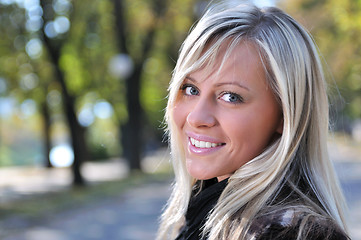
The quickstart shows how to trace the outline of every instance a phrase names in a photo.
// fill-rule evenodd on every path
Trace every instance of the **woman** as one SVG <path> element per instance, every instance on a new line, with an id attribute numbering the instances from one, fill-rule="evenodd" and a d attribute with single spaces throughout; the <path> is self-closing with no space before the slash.
<path id="1" fill-rule="evenodd" d="M 292 18 L 277 8 L 260 9 L 254 6 L 227 3 L 216 5 L 209 9 L 190 33 L 182 46 L 169 89 L 169 99 L 166 114 L 175 175 L 175 184 L 166 209 L 163 214 L 157 239 L 347 239 L 343 214 L 345 203 L 331 163 L 328 158 L 326 142 L 328 131 L 328 105 L 325 82 L 316 48 L 309 34 Z"/>

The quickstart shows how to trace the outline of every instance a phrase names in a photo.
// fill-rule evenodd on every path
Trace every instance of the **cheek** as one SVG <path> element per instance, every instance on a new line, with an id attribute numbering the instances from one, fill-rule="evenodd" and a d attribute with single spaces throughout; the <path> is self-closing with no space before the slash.
<path id="1" fill-rule="evenodd" d="M 185 123 L 187 116 L 187 110 L 186 112 L 187 107 L 184 105 L 186 104 L 176 103 L 173 109 L 172 114 L 174 116 L 172 116 L 177 127 L 181 129 L 182 129 Z"/>
<path id="2" fill-rule="evenodd" d="M 260 154 L 269 144 L 271 140 L 276 132 L 276 128 L 279 118 L 272 113 L 270 114 L 269 110 L 261 109 L 250 109 L 236 116 L 224 116 L 224 120 L 223 125 L 231 139 L 232 139 L 234 143 L 234 147 L 246 152 L 244 152 L 249 158 L 248 160 Z"/>
<path id="3" fill-rule="evenodd" d="M 257 115 L 256 113 L 252 122 L 252 126 L 248 129 L 252 130 L 252 137 L 259 145 L 259 149 L 257 150 L 261 151 L 265 149 L 272 141 L 277 134 L 277 130 L 279 125 L 281 121 L 279 111 L 275 109 L 270 108 L 263 111 L 259 111 Z"/>

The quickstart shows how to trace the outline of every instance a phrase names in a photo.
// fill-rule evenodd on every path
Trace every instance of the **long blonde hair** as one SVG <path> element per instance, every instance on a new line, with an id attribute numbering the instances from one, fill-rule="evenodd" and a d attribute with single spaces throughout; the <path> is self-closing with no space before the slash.
<path id="1" fill-rule="evenodd" d="M 268 82 L 278 100 L 282 109 L 284 126 L 282 136 L 274 142 L 262 153 L 239 168 L 230 178 L 228 184 L 208 218 L 204 230 L 210 239 L 244 239 L 252 221 L 265 209 L 272 209 L 271 201 L 286 183 L 305 200 L 302 204 L 309 204 L 310 214 L 330 217 L 344 229 L 346 228 L 343 213 L 346 205 L 331 162 L 328 157 L 327 149 L 328 121 L 328 101 L 326 91 L 326 85 L 316 47 L 308 32 L 289 15 L 274 7 L 261 9 L 252 5 L 237 4 L 228 1 L 222 4 L 216 4 L 207 11 L 190 33 L 184 42 L 170 83 L 168 104 L 165 117 L 167 123 L 175 175 L 173 191 L 163 215 L 158 233 L 158 239 L 173 239 L 177 236 L 179 229 L 184 223 L 184 216 L 187 210 L 192 188 L 197 180 L 190 176 L 186 169 L 183 150 L 174 121 L 172 112 L 181 83 L 187 75 L 203 66 L 214 62 L 222 44 L 229 43 L 224 59 L 233 51 L 235 46 L 241 41 L 251 42 L 257 47 L 266 73 Z M 301 180 L 311 194 L 304 193 L 300 185 Z"/>

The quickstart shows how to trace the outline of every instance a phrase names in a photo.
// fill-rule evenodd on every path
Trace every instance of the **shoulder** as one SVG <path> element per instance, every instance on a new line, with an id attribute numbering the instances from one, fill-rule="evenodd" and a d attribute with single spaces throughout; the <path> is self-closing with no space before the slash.
<path id="1" fill-rule="evenodd" d="M 311 214 L 307 212 L 293 209 L 282 209 L 256 218 L 251 225 L 247 235 L 251 239 L 263 240 L 270 239 L 295 239 L 300 235 L 302 239 L 307 239 L 322 240 L 326 239 L 331 240 L 345 240 L 349 239 L 343 230 L 330 218 L 324 217 L 325 216 Z"/>

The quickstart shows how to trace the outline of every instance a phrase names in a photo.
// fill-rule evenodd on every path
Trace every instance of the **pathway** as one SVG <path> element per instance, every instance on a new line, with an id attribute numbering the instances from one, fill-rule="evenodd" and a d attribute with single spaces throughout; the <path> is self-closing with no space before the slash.
<path id="1" fill-rule="evenodd" d="M 2 239 L 7 240 L 109 240 L 135 240 L 154 239 L 157 227 L 157 220 L 170 192 L 170 182 L 150 182 L 133 189 L 130 189 L 123 194 L 114 198 L 101 201 L 74 211 L 61 213 L 39 222 L 30 227 L 23 228 L 20 225 L 17 233 Z M 361 155 L 350 150 L 346 147 L 331 145 L 330 150 L 330 154 L 335 163 L 336 170 L 340 177 L 342 186 L 344 190 L 346 199 L 350 208 L 350 225 L 351 235 L 353 240 L 361 240 Z M 5 229 L 8 227 L 14 227 L 11 222 L 0 222 L 0 229 Z"/>

